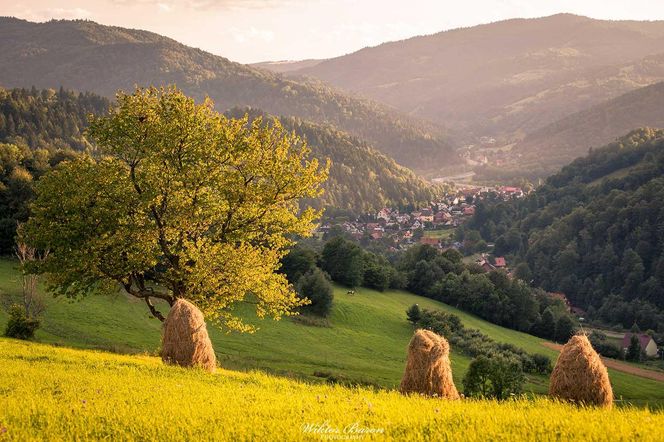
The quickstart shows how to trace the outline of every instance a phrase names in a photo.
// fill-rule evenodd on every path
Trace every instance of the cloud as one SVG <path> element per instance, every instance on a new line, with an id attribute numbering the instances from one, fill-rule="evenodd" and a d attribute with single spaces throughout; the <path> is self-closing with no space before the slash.
<path id="1" fill-rule="evenodd" d="M 273 41 L 275 36 L 273 32 L 269 30 L 259 29 L 253 27 L 247 28 L 249 29 L 231 28 L 229 31 L 235 41 L 240 44 L 247 43 L 251 41 L 259 40 L 268 43 Z"/>
<path id="2" fill-rule="evenodd" d="M 168 13 L 172 12 L 174 8 L 172 5 L 165 3 L 160 3 L 162 2 L 158 3 L 157 2 L 157 7 L 159 11 L 159 12 Z"/>

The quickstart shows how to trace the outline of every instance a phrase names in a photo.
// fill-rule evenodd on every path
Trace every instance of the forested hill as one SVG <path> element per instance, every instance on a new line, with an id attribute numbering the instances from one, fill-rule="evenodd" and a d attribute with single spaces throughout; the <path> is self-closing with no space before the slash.
<path id="1" fill-rule="evenodd" d="M 495 241 L 495 253 L 513 256 L 513 264 L 526 263 L 517 266 L 520 274 L 546 289 L 565 293 L 574 305 L 588 310 L 588 317 L 629 327 L 635 322 L 644 330 L 649 328 L 664 332 L 664 130 L 640 129 L 603 148 L 591 152 L 588 156 L 575 160 L 525 199 L 516 202 L 479 204 L 468 228 L 478 230 L 487 241 Z"/>
<path id="2" fill-rule="evenodd" d="M 325 193 L 314 205 L 348 209 L 357 213 L 377 210 L 386 206 L 424 205 L 432 201 L 440 189 L 416 176 L 412 171 L 399 165 L 393 160 L 380 153 L 365 142 L 330 125 L 322 125 L 291 117 L 279 117 L 280 122 L 287 130 L 293 131 L 306 140 L 314 155 L 321 160 L 331 159 L 330 176 L 324 185 Z M 225 114 L 230 117 L 239 118 L 247 114 L 252 118 L 262 117 L 267 121 L 273 118 L 260 110 L 244 108 L 234 108 Z"/>
<path id="3" fill-rule="evenodd" d="M 664 128 L 664 81 L 652 85 L 640 88 L 566 117 L 530 134 L 515 146 L 514 151 L 522 155 L 521 164 L 545 163 L 551 167 L 559 167 L 584 154 L 592 147 L 597 148 L 605 145 L 633 129 L 641 127 L 655 127 Z"/>
<path id="4" fill-rule="evenodd" d="M 459 160 L 448 144 L 442 139 L 440 130 L 432 125 L 421 123 L 399 114 L 384 106 L 347 96 L 318 81 L 296 82 L 271 72 L 232 62 L 225 58 L 183 45 L 171 39 L 149 32 L 100 25 L 89 21 L 52 21 L 45 23 L 34 23 L 13 18 L 0 18 L 0 86 L 15 87 L 66 88 L 97 93 L 110 98 L 120 89 L 131 90 L 136 86 L 175 84 L 187 94 L 199 99 L 209 95 L 221 111 L 237 106 L 250 106 L 262 109 L 272 114 L 293 116 L 321 123 L 328 123 L 368 141 L 380 151 L 409 167 L 456 164 Z"/>
<path id="5" fill-rule="evenodd" d="M 24 145 L 34 149 L 46 149 L 52 151 L 60 149 L 86 150 L 89 146 L 82 133 L 87 126 L 87 118 L 89 114 L 99 114 L 109 110 L 110 102 L 106 98 L 90 93 L 75 93 L 61 89 L 57 91 L 50 89 L 39 90 L 35 89 L 19 89 L 7 90 L 0 87 L 0 143 L 9 143 L 20 146 Z"/>
<path id="6" fill-rule="evenodd" d="M 34 181 L 64 159 L 70 158 L 78 151 L 93 151 L 93 147 L 84 136 L 88 115 L 105 113 L 111 104 L 108 100 L 95 94 L 65 91 L 16 89 L 6 90 L 0 88 L 0 255 L 10 253 L 17 222 L 24 222 L 28 216 L 28 204 L 32 197 Z M 332 162 L 329 179 L 324 185 L 325 193 L 319 200 L 308 202 L 319 207 L 333 206 L 359 213 L 378 209 L 386 205 L 392 206 L 425 203 L 432 200 L 436 187 L 418 178 L 409 170 L 400 166 L 362 141 L 330 126 L 319 125 L 294 118 L 282 118 L 285 127 L 308 139 L 314 156 L 324 161 L 329 158 Z M 262 115 L 261 111 L 251 110 L 253 116 Z M 244 116 L 244 110 L 234 116 Z"/>

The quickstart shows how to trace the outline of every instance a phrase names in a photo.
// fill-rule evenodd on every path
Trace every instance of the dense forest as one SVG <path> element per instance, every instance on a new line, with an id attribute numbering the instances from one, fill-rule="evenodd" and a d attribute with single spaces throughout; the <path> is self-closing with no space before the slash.
<path id="1" fill-rule="evenodd" d="M 10 254 L 14 245 L 14 235 L 18 223 L 28 219 L 28 204 L 33 196 L 33 182 L 60 162 L 73 156 L 76 151 L 92 150 L 82 133 L 87 125 L 87 115 L 91 113 L 100 113 L 108 108 L 109 102 L 104 98 L 91 94 L 76 94 L 69 91 L 33 90 L 18 89 L 12 90 L 0 89 L 0 254 Z"/>
<path id="2" fill-rule="evenodd" d="M 521 276 L 546 289 L 565 293 L 573 305 L 585 309 L 590 319 L 630 327 L 635 323 L 642 329 L 664 330 L 664 130 L 640 129 L 603 148 L 591 151 L 588 156 L 576 160 L 548 179 L 545 184 L 524 199 L 510 202 L 492 201 L 478 204 L 475 216 L 467 226 L 466 235 L 474 228 L 487 241 L 495 242 L 495 253 L 509 255 Z"/>
<path id="3" fill-rule="evenodd" d="M 59 162 L 79 152 L 94 153 L 94 148 L 84 136 L 88 115 L 105 112 L 111 104 L 108 100 L 95 94 L 66 91 L 41 90 L 29 89 L 0 90 L 0 254 L 10 253 L 17 223 L 25 221 L 28 215 L 28 203 L 32 197 L 32 183 Z M 324 161 L 330 159 L 332 164 L 329 178 L 325 185 L 325 192 L 319 200 L 307 202 L 318 207 L 332 207 L 350 210 L 357 213 L 378 209 L 386 205 L 409 205 L 430 202 L 438 189 L 416 177 L 411 171 L 398 165 L 362 141 L 327 125 L 320 125 L 293 118 L 281 118 L 285 127 L 308 140 L 314 156 Z M 236 110 L 230 116 L 241 117 L 248 112 L 254 117 L 266 114 L 257 110 Z"/>
<path id="4" fill-rule="evenodd" d="M 350 210 L 356 213 L 375 211 L 385 206 L 392 207 L 419 206 L 430 203 L 441 190 L 416 176 L 412 171 L 399 165 L 394 161 L 374 149 L 362 140 L 341 131 L 330 125 L 318 124 L 292 117 L 279 117 L 281 123 L 288 131 L 293 131 L 306 140 L 316 158 L 332 160 L 329 178 L 324 185 L 325 192 L 317 201 L 308 202 L 319 207 L 331 207 Z M 247 114 L 252 118 L 262 117 L 268 122 L 271 117 L 259 110 L 247 108 L 235 108 L 225 114 L 230 117 L 240 118 Z"/>
<path id="5" fill-rule="evenodd" d="M 287 115 L 334 126 L 370 142 L 375 148 L 407 167 L 457 164 L 460 160 L 446 141 L 440 128 L 429 123 L 419 122 L 382 105 L 348 96 L 314 79 L 290 80 L 274 73 L 233 62 L 225 58 L 183 45 L 171 39 L 149 32 L 101 25 L 88 21 L 52 21 L 45 23 L 35 23 L 13 18 L 0 18 L 0 77 L 4 87 L 63 87 L 81 91 L 90 91 L 112 98 L 118 89 L 131 90 L 136 86 L 163 86 L 175 84 L 186 94 L 200 100 L 207 96 L 212 97 L 221 112 L 236 106 L 249 106 L 262 109 L 274 115 Z"/>

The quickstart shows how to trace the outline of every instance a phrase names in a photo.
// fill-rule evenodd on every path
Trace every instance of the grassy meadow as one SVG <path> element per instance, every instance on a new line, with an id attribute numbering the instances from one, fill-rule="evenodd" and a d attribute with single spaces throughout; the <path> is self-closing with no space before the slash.
<path id="1" fill-rule="evenodd" d="M 497 341 L 512 343 L 531 353 L 547 354 L 554 361 L 558 353 L 543 346 L 541 339 L 495 325 L 441 303 L 400 291 L 377 292 L 365 289 L 356 290 L 356 295 L 347 295 L 345 289 L 335 286 L 335 302 L 331 318 L 316 325 L 303 325 L 300 319 L 265 320 L 255 322 L 261 328 L 254 334 L 227 334 L 212 326 L 208 325 L 219 362 L 224 368 L 244 371 L 259 370 L 309 381 L 323 382 L 325 376 L 348 382 L 393 388 L 398 385 L 405 365 L 406 347 L 413 331 L 412 327 L 405 319 L 405 309 L 416 302 L 423 308 L 440 309 L 458 314 L 466 327 L 479 329 Z M 115 352 L 156 354 L 159 347 L 161 323 L 149 317 L 145 304 L 120 294 L 94 296 L 78 301 L 48 298 L 48 307 L 41 327 L 37 333 L 37 341 L 63 346 L 106 350 Z M 627 403 L 661 407 L 664 403 L 664 384 L 624 373 L 609 370 L 616 397 Z M 19 278 L 13 261 L 0 261 L 0 292 L 7 296 L 17 296 L 20 289 Z M 455 381 L 460 388 L 471 358 L 453 351 L 452 364 Z M 545 377 L 529 375 L 526 390 L 533 393 L 546 394 L 549 380 Z M 6 315 L 0 312 L 0 329 L 4 330 Z"/>
<path id="2" fill-rule="evenodd" d="M 629 407 L 610 410 L 577 407 L 542 399 L 498 402 L 468 400 L 451 402 L 442 400 L 403 396 L 393 391 L 343 387 L 338 385 L 315 385 L 253 371 L 248 373 L 220 369 L 214 374 L 163 365 L 157 357 L 119 355 L 102 352 L 61 348 L 0 338 L 0 377 L 13 380 L 0 386 L 0 439 L 19 440 L 230 440 L 405 440 L 414 441 L 437 440 L 483 441 L 488 440 L 629 440 L 660 441 L 664 413 Z"/>

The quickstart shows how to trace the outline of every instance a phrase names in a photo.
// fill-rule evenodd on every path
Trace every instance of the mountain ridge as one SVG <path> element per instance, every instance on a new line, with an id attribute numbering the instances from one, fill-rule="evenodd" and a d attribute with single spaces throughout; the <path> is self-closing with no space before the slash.
<path id="1" fill-rule="evenodd" d="M 471 132 L 472 136 L 491 135 L 512 138 L 521 136 L 565 116 L 626 92 L 664 79 L 664 61 L 661 57 L 647 64 L 648 57 L 664 53 L 664 21 L 606 21 L 566 13 L 533 19 L 510 19 L 487 24 L 450 30 L 362 49 L 354 53 L 324 61 L 312 67 L 289 72 L 289 76 L 306 75 L 315 77 L 356 94 L 393 106 L 405 113 Z M 643 70 L 652 70 L 652 75 L 629 71 L 640 62 L 644 63 Z"/>
<path id="2" fill-rule="evenodd" d="M 199 100 L 209 95 L 223 111 L 236 106 L 248 106 L 260 108 L 274 115 L 292 116 L 335 126 L 342 130 L 364 139 L 401 164 L 411 167 L 427 165 L 434 161 L 446 166 L 457 164 L 459 160 L 441 129 L 433 124 L 416 121 L 386 106 L 348 96 L 319 81 L 298 82 L 267 71 L 240 64 L 202 50 L 189 47 L 169 38 L 147 31 L 100 25 L 91 21 L 54 20 L 46 23 L 36 23 L 14 18 L 0 19 L 0 77 L 2 86 L 9 87 L 64 88 L 94 92 L 111 98 L 118 89 L 131 90 L 136 86 L 175 84 L 188 94 Z"/>

